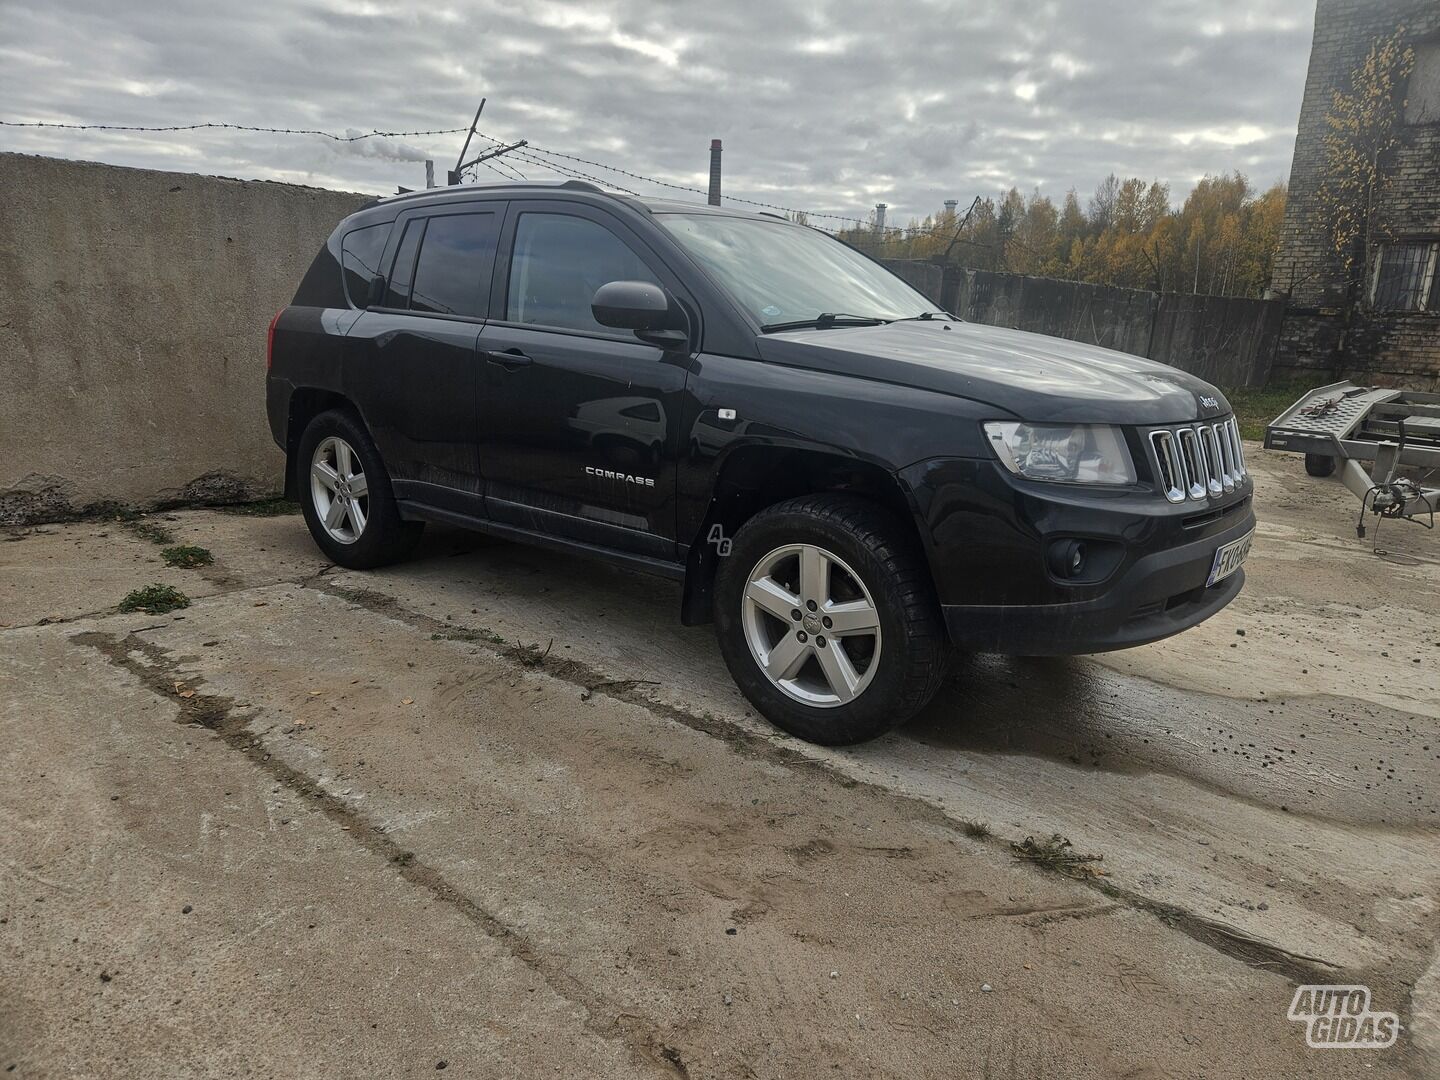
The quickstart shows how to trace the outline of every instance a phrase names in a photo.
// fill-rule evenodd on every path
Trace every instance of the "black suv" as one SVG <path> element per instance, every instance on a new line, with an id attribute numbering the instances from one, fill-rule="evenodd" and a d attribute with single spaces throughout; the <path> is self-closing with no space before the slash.
<path id="1" fill-rule="evenodd" d="M 682 582 L 681 621 L 715 621 L 721 651 L 741 691 L 775 724 L 807 739 L 831 744 L 866 740 L 906 720 L 936 693 L 953 648 L 1037 655 L 1115 650 L 1172 635 L 1214 614 L 1238 593 L 1255 518 L 1238 429 L 1219 391 L 1162 364 L 1087 345 L 955 320 L 873 260 L 819 231 L 766 214 L 626 197 L 575 182 L 460 186 L 390 197 L 342 221 L 269 331 L 268 422 L 288 458 L 287 492 L 301 501 L 314 540 L 336 564 L 363 569 L 404 557 L 430 520 L 603 557 Z"/>

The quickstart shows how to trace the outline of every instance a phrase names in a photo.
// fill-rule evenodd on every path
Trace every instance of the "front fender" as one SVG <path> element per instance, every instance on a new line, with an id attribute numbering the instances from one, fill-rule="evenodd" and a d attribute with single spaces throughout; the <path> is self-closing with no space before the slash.
<path id="1" fill-rule="evenodd" d="M 945 394 L 757 360 L 703 354 L 695 360 L 688 383 L 690 411 L 684 425 L 686 438 L 677 473 L 677 538 L 684 545 L 701 532 L 729 458 L 738 451 L 774 450 L 779 457 L 787 453 L 817 453 L 897 476 L 907 465 L 927 458 L 986 455 L 981 422 L 1007 416 L 995 408 Z"/>

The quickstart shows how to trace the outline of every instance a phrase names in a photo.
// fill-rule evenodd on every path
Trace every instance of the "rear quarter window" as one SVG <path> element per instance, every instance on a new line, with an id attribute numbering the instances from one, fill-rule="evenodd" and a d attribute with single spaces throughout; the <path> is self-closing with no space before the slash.
<path id="1" fill-rule="evenodd" d="M 372 284 L 380 274 L 380 261 L 391 227 L 389 222 L 352 230 L 344 235 L 341 246 L 341 263 L 345 294 L 352 307 L 365 308 L 371 301 Z"/>

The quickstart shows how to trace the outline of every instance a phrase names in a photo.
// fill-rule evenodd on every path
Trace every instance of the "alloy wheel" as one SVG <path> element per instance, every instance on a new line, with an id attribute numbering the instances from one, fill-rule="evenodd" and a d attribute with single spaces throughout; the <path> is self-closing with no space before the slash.
<path id="1" fill-rule="evenodd" d="M 759 668 L 776 688 L 795 700 L 812 707 L 831 708 L 847 704 L 864 692 L 876 673 L 881 650 L 880 616 L 868 588 L 855 571 L 836 555 L 814 544 L 793 544 L 777 548 L 760 559 L 747 578 L 742 601 L 742 623 L 746 642 Z"/>
<path id="2" fill-rule="evenodd" d="M 312 500 L 317 517 L 328 536 L 340 544 L 354 544 L 365 530 L 369 514 L 368 483 L 359 458 L 351 445 L 342 438 L 332 436 L 324 439 L 316 446 L 310 469 Z"/>

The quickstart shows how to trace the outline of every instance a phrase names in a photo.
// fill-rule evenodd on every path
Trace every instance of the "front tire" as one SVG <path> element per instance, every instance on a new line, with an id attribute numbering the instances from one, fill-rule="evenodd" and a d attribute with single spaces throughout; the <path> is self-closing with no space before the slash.
<path id="1" fill-rule="evenodd" d="M 311 419 L 300 440 L 294 465 L 305 520 L 315 542 L 332 562 L 350 569 L 368 569 L 401 560 L 411 552 L 423 531 L 423 523 L 401 520 L 386 471 L 378 451 L 362 423 L 348 410 L 329 410 Z"/>
<path id="2" fill-rule="evenodd" d="M 1309 476 L 1320 478 L 1331 476 L 1335 472 L 1336 460 L 1328 455 L 1307 453 L 1304 460 L 1305 470 Z"/>
<path id="3" fill-rule="evenodd" d="M 928 703 L 942 682 L 951 654 L 926 565 L 916 543 L 894 516 L 878 504 L 850 495 L 821 494 L 799 497 L 768 508 L 743 525 L 717 572 L 715 619 L 720 649 L 735 682 L 758 711 L 778 727 L 808 741 L 828 745 L 846 745 L 872 739 L 904 723 Z"/>

